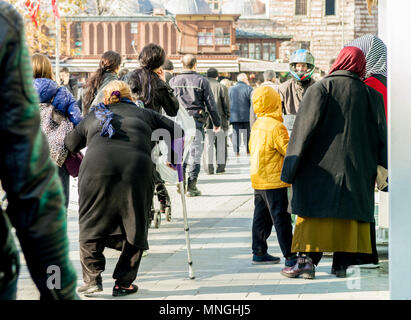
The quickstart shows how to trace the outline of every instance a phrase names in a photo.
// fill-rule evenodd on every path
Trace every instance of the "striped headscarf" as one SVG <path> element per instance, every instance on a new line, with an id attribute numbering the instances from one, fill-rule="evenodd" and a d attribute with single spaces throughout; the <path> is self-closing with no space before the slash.
<path id="1" fill-rule="evenodd" d="M 368 34 L 361 37 L 355 39 L 351 42 L 345 45 L 345 47 L 350 46 L 354 46 L 360 48 L 363 52 L 365 56 L 366 60 L 366 72 L 365 79 L 372 75 L 379 74 L 387 76 L 387 47 L 381 39 L 376 36 L 371 34 Z"/>

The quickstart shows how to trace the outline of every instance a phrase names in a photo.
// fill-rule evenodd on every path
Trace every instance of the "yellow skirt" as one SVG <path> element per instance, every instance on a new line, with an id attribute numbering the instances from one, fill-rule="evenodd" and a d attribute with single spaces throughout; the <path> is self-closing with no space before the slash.
<path id="1" fill-rule="evenodd" d="M 364 253 L 372 253 L 370 234 L 370 223 L 360 222 L 354 220 L 330 218 L 324 218 L 298 217 L 297 219 L 292 242 L 292 252 L 341 252 Z"/>

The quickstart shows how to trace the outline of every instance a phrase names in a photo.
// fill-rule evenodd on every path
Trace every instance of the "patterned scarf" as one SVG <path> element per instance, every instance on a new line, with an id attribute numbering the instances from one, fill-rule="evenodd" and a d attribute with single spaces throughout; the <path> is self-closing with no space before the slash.
<path id="1" fill-rule="evenodd" d="M 102 128 L 100 135 L 104 137 L 108 135 L 109 139 L 110 137 L 110 140 L 115 133 L 115 130 L 111 122 L 114 116 L 114 113 L 103 103 L 93 106 L 90 110 L 90 112 L 94 111 L 95 113 L 96 118 L 100 121 L 100 124 Z M 126 98 L 121 98 L 120 101 L 126 103 L 131 104 L 137 107 L 141 107 L 144 108 L 144 104 L 140 101 L 137 101 L 137 103 L 132 102 L 132 101 Z M 112 93 L 116 95 L 117 91 L 116 91 Z"/>
<path id="2" fill-rule="evenodd" d="M 381 39 L 376 36 L 371 34 L 367 34 L 367 35 L 360 37 L 345 45 L 345 47 L 350 46 L 354 46 L 360 48 L 363 52 L 365 56 L 366 60 L 366 72 L 365 79 L 373 75 L 378 74 L 385 75 L 383 76 L 387 77 L 387 47 Z"/>

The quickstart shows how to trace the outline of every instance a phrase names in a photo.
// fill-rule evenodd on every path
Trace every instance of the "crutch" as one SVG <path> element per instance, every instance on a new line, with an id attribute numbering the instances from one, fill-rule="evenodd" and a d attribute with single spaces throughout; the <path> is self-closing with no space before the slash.
<path id="1" fill-rule="evenodd" d="M 187 215 L 186 201 L 183 184 L 184 178 L 182 160 L 183 160 L 184 138 L 180 138 L 173 141 L 173 147 L 174 151 L 178 154 L 179 158 L 176 167 L 178 174 L 179 187 L 182 204 L 183 209 L 184 225 L 185 234 L 187 251 L 189 271 L 189 279 L 195 279 L 193 268 L 193 264 L 192 260 L 191 249 L 189 234 L 189 229 Z"/>

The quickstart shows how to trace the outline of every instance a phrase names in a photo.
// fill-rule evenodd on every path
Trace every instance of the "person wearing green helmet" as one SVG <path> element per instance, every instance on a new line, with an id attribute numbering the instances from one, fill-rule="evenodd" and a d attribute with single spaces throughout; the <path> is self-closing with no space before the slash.
<path id="1" fill-rule="evenodd" d="M 292 115 L 288 117 L 284 116 L 284 123 L 291 134 L 291 132 L 294 120 L 299 108 L 300 103 L 306 91 L 315 81 L 312 77 L 315 67 L 314 57 L 307 49 L 300 49 L 293 52 L 290 58 L 290 73 L 294 76 L 291 79 L 281 84 L 279 88 L 279 91 L 282 102 L 282 108 L 284 115 Z"/>

